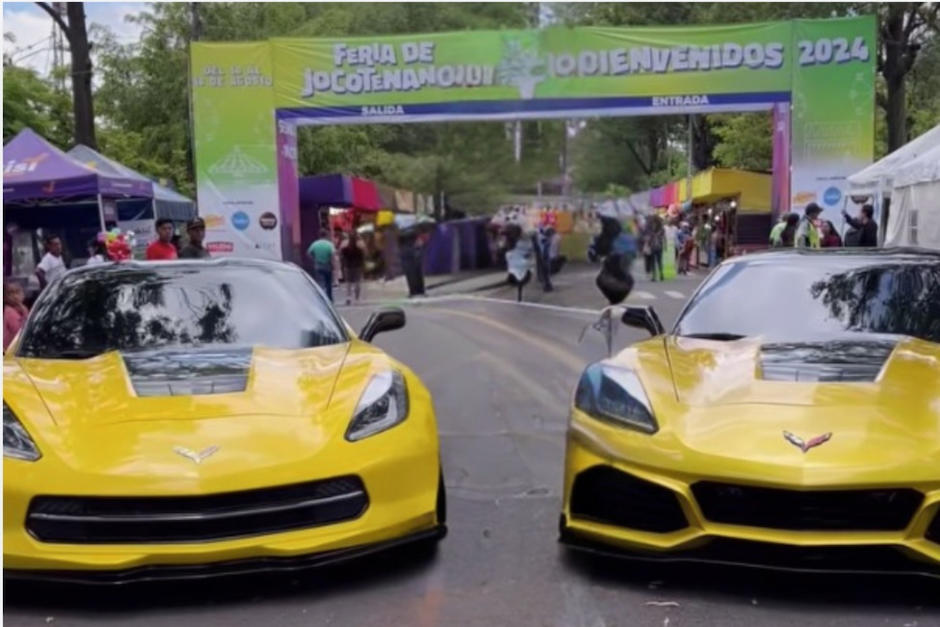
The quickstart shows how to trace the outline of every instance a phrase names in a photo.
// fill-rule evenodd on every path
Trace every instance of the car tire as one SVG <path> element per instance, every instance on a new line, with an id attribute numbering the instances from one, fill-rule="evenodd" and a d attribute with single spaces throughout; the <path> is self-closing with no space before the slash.
<path id="1" fill-rule="evenodd" d="M 447 518 L 447 514 L 446 491 L 442 471 L 439 471 L 439 481 L 436 506 L 436 516 L 438 525 L 442 525 L 446 524 Z"/>

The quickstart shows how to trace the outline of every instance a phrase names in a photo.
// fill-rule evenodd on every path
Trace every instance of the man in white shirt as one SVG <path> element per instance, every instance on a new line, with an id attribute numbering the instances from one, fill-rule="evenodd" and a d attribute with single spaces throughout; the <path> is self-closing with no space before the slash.
<path id="1" fill-rule="evenodd" d="M 65 264 L 62 258 L 62 244 L 61 239 L 54 235 L 47 238 L 45 244 L 47 251 L 36 268 L 36 274 L 39 280 L 40 285 L 40 289 L 44 289 L 48 284 L 54 281 L 67 271 Z"/>

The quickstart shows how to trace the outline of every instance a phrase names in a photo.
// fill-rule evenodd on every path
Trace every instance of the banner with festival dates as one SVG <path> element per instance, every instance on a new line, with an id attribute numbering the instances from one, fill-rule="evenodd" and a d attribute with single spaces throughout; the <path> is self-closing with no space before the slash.
<path id="1" fill-rule="evenodd" d="M 419 35 L 308 39 L 283 38 L 261 43 L 194 43 L 192 49 L 193 98 L 200 211 L 217 225 L 209 242 L 221 253 L 279 256 L 283 247 L 293 258 L 300 249 L 297 202 L 288 198 L 296 187 L 296 125 L 301 124 L 350 124 L 674 114 L 774 110 L 775 136 L 792 140 L 779 143 L 793 152 L 775 156 L 774 163 L 783 175 L 790 165 L 792 189 L 774 196 L 798 210 L 813 200 L 832 212 L 842 204 L 846 175 L 868 163 L 873 154 L 875 18 L 864 16 L 844 19 L 758 23 L 727 26 L 630 28 L 592 27 L 438 33 Z"/>

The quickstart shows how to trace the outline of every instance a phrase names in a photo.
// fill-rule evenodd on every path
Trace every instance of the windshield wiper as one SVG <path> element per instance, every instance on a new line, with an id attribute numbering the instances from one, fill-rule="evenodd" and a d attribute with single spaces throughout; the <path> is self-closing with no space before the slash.
<path id="1" fill-rule="evenodd" d="M 712 333 L 695 333 L 680 335 L 680 337 L 721 341 L 734 341 L 742 339 L 746 337 L 745 335 L 723 332 L 716 332 Z"/>

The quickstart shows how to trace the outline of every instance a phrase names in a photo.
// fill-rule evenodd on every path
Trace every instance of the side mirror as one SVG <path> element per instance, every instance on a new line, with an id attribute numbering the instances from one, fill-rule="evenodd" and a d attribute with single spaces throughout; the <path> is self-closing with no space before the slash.
<path id="1" fill-rule="evenodd" d="M 372 314 L 360 332 L 359 337 L 362 341 L 371 342 L 374 337 L 380 333 L 401 329 L 405 326 L 406 320 L 405 312 L 400 308 L 386 308 Z"/>
<path id="2" fill-rule="evenodd" d="M 621 320 L 627 326 L 644 329 L 648 331 L 653 337 L 662 334 L 666 331 L 652 306 L 627 306 Z"/>

